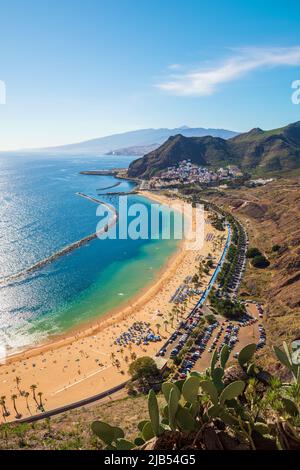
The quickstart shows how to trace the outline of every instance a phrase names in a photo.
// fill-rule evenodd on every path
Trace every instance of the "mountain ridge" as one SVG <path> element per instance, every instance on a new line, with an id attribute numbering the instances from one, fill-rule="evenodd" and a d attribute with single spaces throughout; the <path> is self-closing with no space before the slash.
<path id="1" fill-rule="evenodd" d="M 173 165 L 185 159 L 189 159 L 194 163 L 204 166 L 222 166 L 230 164 L 238 165 L 241 169 L 251 173 L 258 170 L 264 173 L 269 173 L 279 171 L 288 171 L 300 168 L 300 121 L 281 128 L 265 131 L 259 128 L 255 128 L 226 140 L 220 137 L 186 137 L 181 134 L 170 137 L 162 146 L 130 164 L 128 172 L 129 177 L 137 177 L 148 178 Z"/>
<path id="2" fill-rule="evenodd" d="M 143 149 L 150 150 L 157 148 L 167 140 L 171 136 L 180 132 L 188 137 L 195 136 L 202 136 L 209 135 L 220 136 L 225 139 L 235 136 L 239 133 L 224 129 L 204 128 L 200 127 L 192 128 L 186 126 L 182 126 L 178 128 L 163 128 L 153 129 L 155 128 L 142 129 L 120 133 L 66 145 L 33 149 L 22 149 L 5 153 L 31 153 L 71 155 L 90 155 L 94 156 L 106 154 L 126 154 L 131 155 L 130 150 L 133 150 L 132 155 L 144 155 Z M 143 153 L 138 153 L 139 150 Z"/>

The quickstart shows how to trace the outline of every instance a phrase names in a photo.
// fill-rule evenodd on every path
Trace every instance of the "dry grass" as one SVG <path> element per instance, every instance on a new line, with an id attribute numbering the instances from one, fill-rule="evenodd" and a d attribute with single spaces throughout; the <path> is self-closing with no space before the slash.
<path id="1" fill-rule="evenodd" d="M 18 424 L 14 425 L 10 424 L 2 425 L 0 429 L 0 449 L 31 449 L 38 450 L 93 449 L 101 449 L 102 445 L 100 440 L 91 433 L 91 423 L 95 420 L 102 420 L 107 422 L 112 425 L 120 426 L 124 431 L 127 438 L 132 439 L 138 435 L 137 425 L 141 420 L 149 418 L 147 404 L 147 397 L 143 396 L 134 398 L 127 398 L 103 404 L 98 404 L 64 413 L 49 420 L 42 420 L 33 424 Z"/>

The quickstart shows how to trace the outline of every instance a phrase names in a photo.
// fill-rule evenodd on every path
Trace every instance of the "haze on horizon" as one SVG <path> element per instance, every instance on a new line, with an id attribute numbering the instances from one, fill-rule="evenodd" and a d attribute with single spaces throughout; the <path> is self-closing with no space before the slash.
<path id="1" fill-rule="evenodd" d="M 125 0 L 86 0 L 46 0 L 38 3 L 34 0 L 0 0 L 0 80 L 6 84 L 6 104 L 0 104 L 0 150 L 56 146 L 75 143 L 116 133 L 148 128 L 177 128 L 184 124 L 190 127 L 220 128 L 243 132 L 255 127 L 266 129 L 276 128 L 300 120 L 300 107 L 291 102 L 291 83 L 300 78 L 300 5 L 298 1 L 264 1 L 254 0 L 249 4 L 243 4 L 237 0 L 209 2 L 160 0 Z"/>

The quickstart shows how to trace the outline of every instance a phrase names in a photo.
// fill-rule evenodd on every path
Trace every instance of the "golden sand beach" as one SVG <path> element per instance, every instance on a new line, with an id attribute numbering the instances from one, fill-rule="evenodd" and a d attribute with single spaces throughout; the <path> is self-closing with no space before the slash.
<path id="1" fill-rule="evenodd" d="M 6 363 L 0 366 L 0 396 L 5 397 L 5 406 L 10 413 L 5 421 L 16 420 L 17 411 L 22 418 L 40 413 L 38 405 L 41 401 L 45 410 L 50 410 L 80 400 L 107 390 L 129 379 L 128 367 L 134 358 L 143 355 L 154 356 L 177 325 L 177 318 L 172 318 L 172 305 L 170 298 L 187 277 L 195 274 L 201 255 L 204 259 L 210 252 L 218 261 L 223 251 L 221 236 L 210 224 L 205 213 L 206 222 L 204 225 L 205 235 L 211 234 L 199 250 L 186 250 L 185 241 L 180 242 L 177 252 L 168 261 L 151 286 L 141 292 L 124 307 L 107 314 L 91 324 L 85 325 L 59 338 L 52 338 L 49 342 L 9 358 Z M 153 342 L 146 346 L 133 344 L 126 348 L 118 346 L 114 342 L 118 336 L 132 326 L 135 321 L 148 322 L 155 333 L 159 332 L 163 342 Z M 143 193 L 143 195 L 162 203 L 175 207 L 179 202 L 163 195 Z M 199 296 L 188 300 L 187 313 L 198 300 Z M 208 283 L 210 276 L 204 275 L 202 279 L 204 289 Z M 12 395 L 17 396 L 13 401 Z M 0 421 L 4 421 L 1 415 Z"/>

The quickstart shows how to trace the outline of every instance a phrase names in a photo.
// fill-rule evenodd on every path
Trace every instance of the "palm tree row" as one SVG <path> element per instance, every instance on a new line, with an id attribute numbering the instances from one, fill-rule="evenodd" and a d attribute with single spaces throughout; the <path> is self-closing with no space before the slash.
<path id="1" fill-rule="evenodd" d="M 44 412 L 44 406 L 42 398 L 43 394 L 42 392 L 36 393 L 37 385 L 33 384 L 29 387 L 32 393 L 32 397 L 36 404 L 37 409 L 42 412 Z M 26 402 L 26 408 L 31 415 L 30 405 L 29 407 L 29 402 L 30 392 L 20 389 L 20 385 L 21 381 L 20 377 L 16 377 L 15 380 L 18 392 L 20 397 L 24 397 Z M 11 413 L 8 408 L 6 403 L 7 399 L 4 394 L 0 399 L 0 404 L 2 411 L 2 415 L 4 419 L 10 416 Z M 15 393 L 10 396 L 12 402 L 15 413 L 16 419 L 20 419 L 22 416 L 17 407 L 17 403 L 18 395 Z"/>

